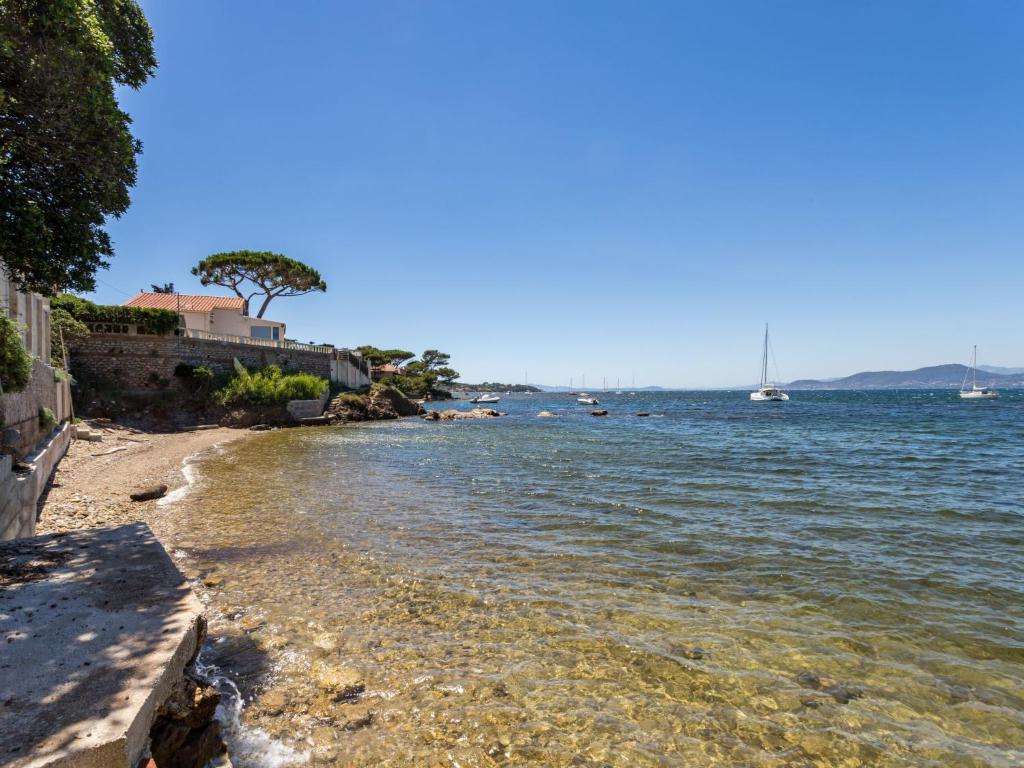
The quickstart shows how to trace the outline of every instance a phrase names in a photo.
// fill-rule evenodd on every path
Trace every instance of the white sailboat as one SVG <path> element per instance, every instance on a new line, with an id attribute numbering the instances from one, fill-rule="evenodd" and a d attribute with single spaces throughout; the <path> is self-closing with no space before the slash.
<path id="1" fill-rule="evenodd" d="M 773 402 L 788 401 L 790 397 L 773 383 L 769 382 L 767 372 L 769 346 L 768 327 L 766 322 L 762 360 L 760 384 L 758 390 L 750 394 L 750 400 L 757 402 Z"/>
<path id="2" fill-rule="evenodd" d="M 971 364 L 970 368 L 965 374 L 959 394 L 960 398 L 973 400 L 980 399 L 994 399 L 998 397 L 998 391 L 988 387 L 979 387 L 977 384 L 977 345 L 974 345 L 973 350 Z M 968 376 L 972 378 L 972 385 L 970 389 L 965 388 Z"/>

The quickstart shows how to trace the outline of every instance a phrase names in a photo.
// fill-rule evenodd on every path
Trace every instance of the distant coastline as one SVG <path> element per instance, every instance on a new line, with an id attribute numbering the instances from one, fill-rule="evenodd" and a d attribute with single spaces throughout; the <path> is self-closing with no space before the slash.
<path id="1" fill-rule="evenodd" d="M 960 363 L 924 367 L 907 371 L 865 371 L 843 377 L 820 379 L 800 379 L 781 384 L 785 389 L 800 390 L 846 390 L 955 389 L 960 387 L 970 368 Z M 978 368 L 978 381 L 988 386 L 1004 389 L 1024 389 L 1024 368 L 996 367 Z M 751 383 L 740 385 L 696 387 L 673 387 L 651 386 L 628 388 L 632 392 L 732 391 L 756 390 L 757 384 Z M 534 390 L 551 393 L 569 392 L 569 386 L 530 385 Z"/>

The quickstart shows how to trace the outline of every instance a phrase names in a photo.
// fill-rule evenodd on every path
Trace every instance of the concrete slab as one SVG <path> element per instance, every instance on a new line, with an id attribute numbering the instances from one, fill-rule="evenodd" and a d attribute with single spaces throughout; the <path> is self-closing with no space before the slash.
<path id="1" fill-rule="evenodd" d="M 200 643 L 203 627 L 202 606 L 147 525 L 138 524 L 0 542 L 0 764 L 17 768 L 134 768 L 145 748 L 153 718 Z"/>

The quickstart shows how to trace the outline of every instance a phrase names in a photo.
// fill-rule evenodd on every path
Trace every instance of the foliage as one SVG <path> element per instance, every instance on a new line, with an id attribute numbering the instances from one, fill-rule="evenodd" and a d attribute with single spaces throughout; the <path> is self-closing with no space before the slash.
<path id="1" fill-rule="evenodd" d="M 151 292 L 159 294 L 171 294 L 175 293 L 175 287 L 173 282 L 167 282 L 162 285 L 151 284 Z"/>
<path id="2" fill-rule="evenodd" d="M 438 388 L 438 383 L 448 385 L 459 377 L 459 372 L 447 366 L 451 356 L 436 350 L 426 350 L 419 359 L 406 365 L 404 372 L 389 379 L 389 383 L 408 397 L 430 397 L 441 392 Z"/>
<path id="3" fill-rule="evenodd" d="M 41 407 L 39 410 L 39 422 L 41 429 L 48 432 L 57 424 L 57 420 L 53 411 L 47 407 Z"/>
<path id="4" fill-rule="evenodd" d="M 120 217 L 130 205 L 129 190 L 136 182 L 136 157 L 142 146 L 129 132 L 131 118 L 118 107 L 116 87 L 140 88 L 156 70 L 152 31 L 136 0 L 2 0 L 0 8 L 0 258 L 19 287 L 50 295 L 59 289 L 88 290 L 95 288 L 94 274 L 115 251 L 104 226 L 108 217 Z"/>
<path id="5" fill-rule="evenodd" d="M 259 372 L 239 374 L 232 378 L 225 387 L 216 393 L 217 402 L 224 406 L 243 405 L 261 405 L 284 404 L 291 400 L 315 399 L 321 396 L 329 385 L 327 380 L 310 374 L 283 374 L 279 367 L 271 365 Z"/>
<path id="6" fill-rule="evenodd" d="M 205 399 L 213 392 L 215 375 L 208 366 L 193 366 L 183 362 L 176 365 L 174 371 L 174 376 L 183 380 L 189 393 L 194 398 Z"/>
<path id="7" fill-rule="evenodd" d="M 32 358 L 22 341 L 20 328 L 17 323 L 0 314 L 0 391 L 9 393 L 21 391 L 29 382 L 32 372 Z"/>
<path id="8" fill-rule="evenodd" d="M 62 294 L 51 299 L 51 311 L 65 310 L 74 318 L 85 323 L 135 324 L 145 333 L 162 334 L 170 333 L 177 329 L 179 324 L 178 314 L 172 310 L 112 305 L 98 305 L 84 299 L 66 294 Z"/>
<path id="9" fill-rule="evenodd" d="M 362 358 L 374 366 L 388 364 L 398 366 L 416 356 L 415 354 L 407 350 L 395 349 L 382 349 L 369 345 L 364 345 L 356 348 L 356 350 Z"/>
<path id="10" fill-rule="evenodd" d="M 198 276 L 203 286 L 213 284 L 228 288 L 244 300 L 243 315 L 249 315 L 249 304 L 253 297 L 263 294 L 264 298 L 256 317 L 261 319 L 270 303 L 275 297 L 302 295 L 316 291 L 325 292 L 327 287 L 317 271 L 304 263 L 276 253 L 240 250 L 232 252 L 214 254 L 202 260 L 192 270 L 192 274 Z M 256 286 L 248 295 L 242 289 L 247 284 L 252 284 L 245 289 Z"/>
<path id="11" fill-rule="evenodd" d="M 518 393 L 538 393 L 542 391 L 540 388 L 532 385 L 499 383 L 501 382 L 485 382 L 477 384 L 458 382 L 456 388 L 463 391 L 484 392 L 496 392 L 500 391 Z"/>
<path id="12" fill-rule="evenodd" d="M 75 317 L 64 307 L 51 308 L 50 318 L 51 334 L 51 364 L 55 367 L 64 368 L 68 350 L 76 343 L 88 337 L 91 333 L 85 323 Z"/>

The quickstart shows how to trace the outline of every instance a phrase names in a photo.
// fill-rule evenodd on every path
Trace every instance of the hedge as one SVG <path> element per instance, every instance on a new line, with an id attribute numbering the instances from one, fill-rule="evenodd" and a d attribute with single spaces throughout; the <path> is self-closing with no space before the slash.
<path id="1" fill-rule="evenodd" d="M 20 329 L 17 323 L 6 317 L 0 315 L 0 388 L 7 393 L 21 391 L 30 382 L 32 371 L 32 357 L 26 349 L 22 341 Z"/>
<path id="2" fill-rule="evenodd" d="M 77 320 L 88 323 L 134 324 L 144 333 L 159 334 L 173 333 L 179 326 L 178 314 L 172 310 L 112 305 L 99 305 L 84 299 L 66 294 L 62 294 L 51 299 L 51 309 L 64 309 Z"/>

